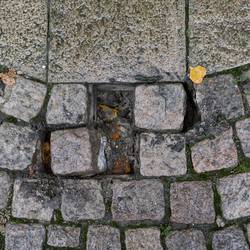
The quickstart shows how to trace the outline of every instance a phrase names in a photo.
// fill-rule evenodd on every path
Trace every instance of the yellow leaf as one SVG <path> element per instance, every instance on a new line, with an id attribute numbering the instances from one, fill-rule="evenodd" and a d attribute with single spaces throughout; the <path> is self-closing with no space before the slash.
<path id="1" fill-rule="evenodd" d="M 100 104 L 99 107 L 106 115 L 106 119 L 110 121 L 114 120 L 118 115 L 118 110 L 115 108 L 113 108 L 103 104 Z"/>
<path id="2" fill-rule="evenodd" d="M 206 74 L 206 68 L 201 66 L 191 67 L 190 65 L 190 73 L 189 77 L 192 81 L 193 83 L 197 84 L 201 84 Z"/>
<path id="3" fill-rule="evenodd" d="M 9 69 L 8 71 L 4 73 L 0 73 L 0 79 L 5 85 L 10 86 L 14 85 L 16 82 L 16 71 L 13 69 Z"/>

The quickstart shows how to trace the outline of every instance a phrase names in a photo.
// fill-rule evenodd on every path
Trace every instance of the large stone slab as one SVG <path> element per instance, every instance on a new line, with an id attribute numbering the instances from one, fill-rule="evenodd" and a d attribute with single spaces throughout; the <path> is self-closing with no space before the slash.
<path id="1" fill-rule="evenodd" d="M 9 175 L 5 172 L 2 172 L 1 170 L 0 175 L 0 209 L 4 209 L 7 205 L 8 203 L 8 199 L 11 189 L 12 181 Z"/>
<path id="2" fill-rule="evenodd" d="M 135 250 L 133 249 L 141 250 L 148 249 L 161 250 L 164 248 L 161 246 L 160 237 L 160 230 L 156 228 L 141 228 L 137 229 L 130 229 L 125 232 L 125 239 L 126 249 L 129 250 Z"/>
<path id="3" fill-rule="evenodd" d="M 8 115 L 10 115 L 22 120 L 29 122 L 31 118 L 34 118 L 38 114 L 42 107 L 45 97 L 47 89 L 45 85 L 22 77 L 17 77 L 16 84 L 12 86 L 6 86 L 3 98 L 0 98 L 0 111 Z"/>
<path id="4" fill-rule="evenodd" d="M 183 136 L 179 135 L 167 135 L 145 134 L 146 133 L 140 135 L 140 173 L 144 176 L 167 176 L 184 175 L 187 170 L 186 156 L 185 149 L 185 141 Z"/>
<path id="5" fill-rule="evenodd" d="M 231 68 L 250 63 L 250 45 L 249 40 L 250 32 L 248 28 L 250 24 L 249 7 L 248 1 L 242 0 L 236 1 L 220 0 L 222 1 L 210 0 L 191 0 L 189 3 L 189 60 L 191 65 L 202 65 L 206 67 L 209 73 L 220 71 Z"/>
<path id="6" fill-rule="evenodd" d="M 250 195 L 249 197 L 250 189 L 250 173 L 244 173 L 222 178 L 218 181 L 217 188 L 220 195 L 221 201 L 222 202 L 221 206 L 224 218 L 228 220 L 236 219 L 241 217 L 250 216 Z"/>
<path id="7" fill-rule="evenodd" d="M 85 86 L 78 84 L 58 84 L 53 87 L 47 109 L 46 119 L 48 125 L 64 124 L 77 125 L 82 124 L 87 122 L 87 105 L 88 101 L 87 94 L 87 89 Z"/>
<path id="8" fill-rule="evenodd" d="M 134 111 L 135 121 L 135 125 L 140 128 L 159 130 L 181 130 L 183 126 L 185 112 L 185 108 L 186 96 L 183 86 L 180 84 L 162 84 L 160 85 L 140 85 L 136 87 L 135 92 L 135 106 Z"/>
<path id="9" fill-rule="evenodd" d="M 77 128 L 79 129 L 62 130 L 56 131 L 51 133 L 51 167 L 54 174 L 59 175 L 82 175 L 87 176 L 99 172 L 97 168 L 94 167 L 94 164 L 92 164 L 92 153 L 91 149 L 90 135 L 88 129 L 84 128 Z"/>
<path id="10" fill-rule="evenodd" d="M 119 229 L 108 226 L 102 225 L 92 225 L 88 227 L 87 240 L 87 250 L 121 250 L 120 235 Z"/>
<path id="11" fill-rule="evenodd" d="M 240 116 L 244 115 L 244 110 L 242 98 L 239 88 L 236 83 L 232 75 L 221 75 L 206 79 L 205 79 L 203 83 L 199 85 L 195 84 L 194 86 L 196 91 L 196 98 L 197 102 L 201 115 L 202 120 L 209 119 L 218 116 L 223 116 L 227 119 L 231 119 L 240 117 Z"/>
<path id="12" fill-rule="evenodd" d="M 180 1 L 172 0 L 167 1 L 161 0 L 138 1 L 134 0 L 128 2 L 118 1 L 87 1 L 78 0 L 70 2 L 56 1 L 52 1 L 51 6 L 51 34 L 52 38 L 50 52 L 50 69 L 49 80 L 55 82 L 71 82 L 69 81 L 80 82 L 84 81 L 91 82 L 127 81 L 160 80 L 179 80 L 184 78 L 185 70 L 185 0 Z"/>
<path id="13" fill-rule="evenodd" d="M 240 140 L 242 149 L 246 157 L 250 158 L 250 120 L 249 118 L 237 122 L 236 124 L 236 128 L 237 134 Z"/>
<path id="14" fill-rule="evenodd" d="M 223 230 L 215 232 L 213 235 L 212 240 L 212 244 L 213 250 L 240 250 L 238 249 L 245 250 L 249 250 L 249 248 L 246 240 L 244 234 L 244 232 L 240 229 L 236 227 L 230 227 Z"/>
<path id="15" fill-rule="evenodd" d="M 230 168 L 236 166 L 238 162 L 237 149 L 234 143 L 232 136 L 232 128 L 223 132 L 219 135 L 212 139 L 206 139 L 196 144 L 192 148 L 192 160 L 193 166 L 196 172 L 200 173 L 208 171 L 221 170 L 219 169 Z"/>
<path id="16" fill-rule="evenodd" d="M 211 182 L 199 181 L 193 181 L 187 182 L 175 183 L 171 184 L 170 191 L 170 198 L 171 216 L 170 220 L 174 223 L 193 224 L 209 224 L 214 223 L 215 219 L 214 200 L 213 192 Z"/>
<path id="17" fill-rule="evenodd" d="M 74 179 L 70 180 L 64 180 L 63 192 L 62 195 L 61 210 L 64 221 L 75 221 L 93 219 L 100 219 L 104 217 L 105 213 L 105 209 L 104 200 L 102 194 L 102 189 L 100 183 L 95 180 L 79 180 Z"/>
<path id="18" fill-rule="evenodd" d="M 12 203 L 12 214 L 14 217 L 28 219 L 33 219 L 43 221 L 49 221 L 52 219 L 53 213 L 55 209 L 59 208 L 60 200 L 60 191 L 55 181 L 43 179 L 40 180 L 36 179 L 16 179 L 14 186 L 14 191 Z"/>
<path id="19" fill-rule="evenodd" d="M 50 225 L 48 228 L 48 237 L 47 244 L 51 246 L 58 247 L 78 247 L 80 243 L 80 237 L 81 229 L 78 227 L 63 226 L 55 225 Z"/>
<path id="20" fill-rule="evenodd" d="M 5 246 L 5 250 L 41 250 L 43 249 L 43 245 L 45 241 L 46 233 L 45 229 L 43 225 L 35 224 L 8 224 L 6 228 Z"/>
<path id="21" fill-rule="evenodd" d="M 32 164 L 33 156 L 36 150 L 36 146 L 38 139 L 38 135 L 28 127 L 17 126 L 13 124 L 9 123 L 4 123 L 0 125 L 0 168 L 5 168 L 11 170 L 23 170 Z"/>
<path id="22" fill-rule="evenodd" d="M 114 181 L 112 188 L 113 191 L 112 206 L 111 206 L 113 218 L 116 221 L 123 221 L 146 220 L 159 220 L 163 219 L 165 212 L 164 190 L 163 186 L 161 182 L 157 180 L 141 180 L 139 181 Z"/>
<path id="23" fill-rule="evenodd" d="M 175 231 L 169 234 L 166 238 L 165 243 L 166 241 L 166 246 L 168 250 L 185 250 L 189 249 L 196 250 L 207 250 L 205 238 L 201 230 L 192 230 L 188 229 L 190 230 Z"/>
<path id="24" fill-rule="evenodd" d="M 2 16 L 0 33 L 1 37 L 0 46 L 0 64 L 9 67 L 11 67 L 23 72 L 23 73 L 45 81 L 46 75 L 46 59 L 47 27 L 47 0 L 36 0 L 32 1 L 32 6 L 28 0 L 12 1 L 4 0 L 1 1 L 0 16 Z"/>

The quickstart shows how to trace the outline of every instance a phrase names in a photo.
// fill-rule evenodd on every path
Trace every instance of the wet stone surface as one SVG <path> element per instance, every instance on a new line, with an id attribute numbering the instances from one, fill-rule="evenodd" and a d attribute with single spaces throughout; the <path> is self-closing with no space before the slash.
<path id="1" fill-rule="evenodd" d="M 224 218 L 228 220 L 236 219 L 250 215 L 250 199 L 249 195 L 250 189 L 250 173 L 244 173 L 242 174 L 232 175 L 232 176 L 221 178 L 218 182 L 217 187 L 219 194 L 221 198 L 221 206 Z"/>
<path id="2" fill-rule="evenodd" d="M 245 250 L 249 250 L 249 247 L 245 238 L 244 233 L 241 229 L 234 227 L 230 227 L 223 230 L 215 232 L 213 235 L 212 241 L 212 245 L 214 250 L 236 250 L 240 249 Z"/>
<path id="3" fill-rule="evenodd" d="M 66 82 L 78 82 L 82 81 L 93 82 L 105 82 L 114 81 L 131 82 L 147 80 L 179 80 L 184 78 L 185 70 L 185 5 L 184 1 L 175 1 L 151 0 L 146 2 L 130 1 L 129 3 L 113 1 L 105 2 L 106 1 L 96 2 L 76 0 L 68 2 L 53 1 L 51 5 L 51 31 L 52 37 L 50 55 L 50 69 L 49 80 L 55 82 L 61 81 Z"/>
<path id="4" fill-rule="evenodd" d="M 183 86 L 180 84 L 163 84 L 159 85 L 140 85 L 136 87 L 135 92 L 135 106 L 134 110 L 135 120 L 135 125 L 139 128 L 158 130 L 182 130 L 185 112 L 185 103 L 186 95 Z"/>
<path id="5" fill-rule="evenodd" d="M 17 126 L 13 124 L 4 122 L 4 123 L 0 125 L 0 167 L 11 170 L 24 170 L 32 164 L 32 159 L 36 150 L 36 146 L 38 139 L 38 134 L 32 130 L 28 127 Z"/>
<path id="6" fill-rule="evenodd" d="M 193 249 L 206 250 L 206 243 L 204 235 L 201 230 L 184 230 L 180 231 L 175 231 L 169 234 L 166 238 L 166 246 L 168 250 L 180 250 Z"/>
<path id="7" fill-rule="evenodd" d="M 212 73 L 250 63 L 250 45 L 248 41 L 249 37 L 249 32 L 248 27 L 250 23 L 250 18 L 248 14 L 249 3 L 244 0 L 240 0 L 235 2 L 224 0 L 219 1 L 201 0 L 189 0 L 189 60 L 191 65 L 203 65 L 208 69 L 208 73 Z"/>
<path id="8" fill-rule="evenodd" d="M 236 124 L 236 128 L 237 134 L 240 140 L 242 149 L 246 157 L 250 158 L 250 124 L 250 119 L 243 119 L 245 120 L 238 121 Z"/>
<path id="9" fill-rule="evenodd" d="M 207 139 L 200 142 L 196 144 L 192 148 L 192 160 L 195 171 L 199 173 L 209 171 L 219 170 L 225 168 L 229 168 L 234 167 L 238 164 L 237 150 L 232 137 L 232 128 L 221 133 L 213 139 Z"/>
<path id="10" fill-rule="evenodd" d="M 26 249 L 35 250 L 42 250 L 43 248 L 43 244 L 45 241 L 45 237 L 46 232 L 44 226 L 36 224 L 8 224 L 6 228 L 6 232 L 5 247 L 6 250 L 28 250 Z"/>
<path id="11" fill-rule="evenodd" d="M 203 84 L 199 85 L 195 85 L 197 103 L 200 111 L 202 120 L 210 119 L 217 115 L 223 116 L 227 119 L 231 119 L 240 117 L 240 116 L 244 115 L 244 110 L 243 103 L 240 91 L 237 85 L 235 80 L 232 75 L 221 75 L 210 78 L 204 80 Z"/>
<path id="12" fill-rule="evenodd" d="M 165 135 L 145 134 L 141 134 L 140 139 L 140 171 L 141 175 L 146 176 L 170 176 L 185 175 L 187 168 L 185 149 L 185 142 L 183 137 L 179 135 Z"/>
<path id="13" fill-rule="evenodd" d="M 68 124 L 73 125 L 85 124 L 87 121 L 87 104 L 88 102 L 87 89 L 85 86 L 78 84 L 69 84 L 65 85 L 59 84 L 53 87 L 47 109 L 46 120 L 48 125 L 57 125 L 61 124 L 68 125 Z"/>
<path id="14" fill-rule="evenodd" d="M 63 185 L 62 199 L 61 204 L 61 208 L 62 216 L 65 221 L 75 221 L 91 219 L 94 220 L 103 218 L 105 214 L 105 207 L 103 198 L 102 193 L 102 189 L 100 183 L 95 180 L 64 180 Z"/>
<path id="15" fill-rule="evenodd" d="M 22 120 L 29 122 L 33 117 L 37 116 L 42 107 L 45 97 L 47 89 L 46 86 L 40 83 L 23 78 L 18 76 L 16 82 L 15 86 L 6 86 L 5 88 L 3 97 L 0 96 L 0 111 L 8 115 L 10 115 Z"/>
<path id="16" fill-rule="evenodd" d="M 161 220 L 165 213 L 164 197 L 164 193 L 163 186 L 161 182 L 157 180 L 143 180 L 139 181 L 114 181 L 112 188 L 113 193 L 112 204 L 112 213 L 114 221 L 123 221 L 146 220 Z"/>
<path id="17" fill-rule="evenodd" d="M 99 250 L 103 249 L 104 250 L 121 250 L 120 235 L 119 229 L 110 226 L 98 225 L 92 225 L 88 228 L 87 239 L 87 250 Z"/>
<path id="18" fill-rule="evenodd" d="M 78 226 L 78 228 L 74 227 L 64 226 L 50 225 L 48 228 L 48 242 L 47 240 L 48 245 L 56 247 L 78 247 L 80 243 L 80 236 L 81 230 Z"/>
<path id="19" fill-rule="evenodd" d="M 148 249 L 162 250 L 163 249 L 161 245 L 160 238 L 160 230 L 156 228 L 146 228 L 142 229 L 131 229 L 126 231 L 125 234 L 125 239 L 126 249 L 130 250 L 135 249 L 141 250 Z"/>
<path id="20" fill-rule="evenodd" d="M 203 181 L 194 181 L 190 182 L 186 182 L 176 183 L 171 184 L 170 191 L 171 218 L 171 222 L 175 223 L 192 224 L 207 224 L 214 223 L 215 219 L 214 201 L 214 197 L 211 183 Z"/>

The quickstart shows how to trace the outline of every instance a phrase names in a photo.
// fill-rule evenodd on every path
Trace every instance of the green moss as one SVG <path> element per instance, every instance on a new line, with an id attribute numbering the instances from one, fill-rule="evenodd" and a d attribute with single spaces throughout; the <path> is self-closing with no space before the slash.
<path id="1" fill-rule="evenodd" d="M 57 224 L 62 224 L 64 222 L 61 211 L 57 209 L 56 211 L 55 209 L 55 218 L 57 219 L 55 219 Z"/>
<path id="2" fill-rule="evenodd" d="M 249 172 L 250 170 L 250 159 L 243 159 L 243 161 L 242 159 L 236 169 L 236 171 L 241 173 L 244 172 Z"/>
<path id="3" fill-rule="evenodd" d="M 4 120 L 7 122 L 16 124 L 17 122 L 17 118 L 10 116 L 9 116 Z"/>
<path id="4" fill-rule="evenodd" d="M 170 225 L 162 225 L 160 229 L 161 231 L 161 235 L 165 237 L 167 237 L 172 231 L 172 229 Z"/>

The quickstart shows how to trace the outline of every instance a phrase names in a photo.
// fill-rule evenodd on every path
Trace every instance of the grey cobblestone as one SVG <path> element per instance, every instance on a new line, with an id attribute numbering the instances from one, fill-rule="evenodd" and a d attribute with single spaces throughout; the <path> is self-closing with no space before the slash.
<path id="1" fill-rule="evenodd" d="M 64 221 L 73 221 L 86 220 L 90 219 L 94 220 L 103 218 L 105 214 L 105 208 L 101 185 L 95 180 L 77 180 L 74 179 L 70 180 L 64 180 L 64 183 L 62 197 L 61 210 Z"/>
<path id="2" fill-rule="evenodd" d="M 202 232 L 202 231 L 193 229 L 195 230 L 189 230 L 175 231 L 171 233 L 170 234 L 170 235 L 166 237 L 166 246 L 168 250 L 188 250 L 186 249 L 195 250 L 207 250 L 205 238 Z"/>
<path id="3" fill-rule="evenodd" d="M 163 186 L 161 182 L 157 180 L 141 180 L 139 181 L 115 181 L 112 188 L 113 194 L 112 205 L 112 209 L 113 219 L 116 221 L 123 221 L 146 220 L 159 220 L 163 219 L 165 212 L 164 191 Z"/>
<path id="4" fill-rule="evenodd" d="M 59 207 L 60 201 L 59 191 L 60 191 L 58 187 L 54 181 L 33 179 L 16 179 L 14 186 L 14 191 L 12 205 L 12 215 L 17 218 L 31 219 L 43 221 L 50 221 L 53 215 L 53 211 Z"/>
<path id="5" fill-rule="evenodd" d="M 1 35 L 0 48 L 1 46 L 0 55 L 0 64 L 3 65 L 14 68 L 28 75 L 45 81 L 46 71 L 46 59 L 47 13 L 47 2 L 43 0 L 36 0 L 32 1 L 32 6 L 28 0 L 12 1 L 4 0 L 0 3 L 5 7 L 0 9 L 0 16 L 6 18 L 1 18 Z"/>
<path id="6" fill-rule="evenodd" d="M 88 227 L 87 242 L 87 250 L 121 250 L 120 235 L 119 229 L 108 226 L 102 225 L 92 225 Z"/>
<path id="7" fill-rule="evenodd" d="M 9 123 L 4 123 L 0 125 L 0 167 L 11 170 L 23 170 L 32 164 L 32 160 L 36 149 L 36 145 L 38 140 L 38 136 L 36 132 L 32 131 L 29 127 L 25 127 L 19 126 Z"/>
<path id="8" fill-rule="evenodd" d="M 236 122 L 236 128 L 237 134 L 240 140 L 242 149 L 246 157 L 250 158 L 250 124 L 250 118 Z"/>
<path id="9" fill-rule="evenodd" d="M 80 243 L 80 237 L 81 229 L 78 227 L 61 226 L 57 225 L 50 225 L 48 228 L 48 237 L 47 244 L 51 246 L 58 247 L 78 247 Z"/>
<path id="10" fill-rule="evenodd" d="M 249 82 L 247 84 L 243 85 L 243 88 L 246 99 L 249 107 L 250 107 L 250 79 L 249 77 Z"/>
<path id="11" fill-rule="evenodd" d="M 219 170 L 224 168 L 228 168 L 235 167 L 238 162 L 237 150 L 232 137 L 232 129 L 223 132 L 219 135 L 212 139 L 206 139 L 198 143 L 192 147 L 192 160 L 195 171 L 199 173 L 209 171 Z"/>
<path id="12" fill-rule="evenodd" d="M 9 175 L 5 172 L 0 171 L 0 209 L 4 209 L 7 206 L 8 202 L 8 198 L 11 191 L 12 180 Z"/>
<path id="13" fill-rule="evenodd" d="M 152 249 L 157 250 L 163 250 L 160 240 L 160 230 L 156 228 L 143 228 L 139 229 L 131 229 L 126 231 L 125 233 L 125 237 L 126 249 L 129 250 L 136 250 L 134 249 L 141 250 L 148 249 L 148 250 Z"/>
<path id="14" fill-rule="evenodd" d="M 17 77 L 16 84 L 13 86 L 7 86 L 5 89 L 5 93 L 3 97 L 4 98 L 0 98 L 1 106 L 0 104 L 0 109 L 2 112 L 15 117 L 24 121 L 28 122 L 38 114 L 42 107 L 45 97 L 47 91 L 46 86 L 40 83 L 29 80 L 21 77 Z"/>
<path id="15" fill-rule="evenodd" d="M 209 224 L 214 223 L 215 219 L 214 200 L 213 192 L 211 182 L 199 181 L 194 181 L 190 182 L 186 182 L 176 183 L 171 184 L 170 191 L 171 220 L 171 222 L 175 223 L 192 224 L 200 224 L 207 223 Z"/>
<path id="16" fill-rule="evenodd" d="M 80 128 L 76 129 L 64 130 L 52 132 L 51 137 L 51 153 L 52 151 L 51 160 L 51 167 L 54 174 L 59 175 L 82 175 L 86 176 L 94 174 L 99 171 L 93 167 L 92 160 L 92 155 L 90 137 L 88 129 L 84 128 Z"/>
<path id="17" fill-rule="evenodd" d="M 249 248 L 245 238 L 242 230 L 235 227 L 230 227 L 223 230 L 215 232 L 213 235 L 212 244 L 214 250 L 240 250 L 238 249 L 245 250 L 249 250 Z"/>
<path id="18" fill-rule="evenodd" d="M 162 0 L 151 0 L 146 2 L 130 1 L 129 3 L 112 1 L 108 2 L 88 2 L 83 4 L 81 0 L 77 0 L 66 4 L 66 2 L 53 1 L 51 5 L 51 29 L 52 37 L 50 55 L 50 81 L 98 82 L 121 81 L 126 82 L 147 79 L 179 80 L 184 78 L 185 70 L 185 2 L 173 0 L 167 2 Z"/>
<path id="19" fill-rule="evenodd" d="M 45 234 L 46 234 L 44 226 L 36 224 L 8 224 L 6 228 L 5 250 L 42 250 L 43 248 L 43 244 L 45 241 Z"/>
<path id="20" fill-rule="evenodd" d="M 140 135 L 140 173 L 144 176 L 170 176 L 185 175 L 187 168 L 185 149 L 185 141 L 183 136 L 179 135 L 165 135 L 145 134 L 146 133 Z"/>
<path id="21" fill-rule="evenodd" d="M 203 84 L 199 85 L 195 85 L 197 103 L 201 113 L 202 121 L 207 119 L 215 117 L 213 116 L 221 115 L 228 119 L 237 118 L 244 115 L 244 110 L 242 98 L 238 87 L 232 75 L 221 75 L 210 78 L 204 80 Z"/>
<path id="22" fill-rule="evenodd" d="M 250 199 L 249 195 L 250 189 L 250 173 L 244 173 L 222 178 L 218 182 L 217 187 L 220 195 L 222 204 L 221 205 L 224 217 L 228 220 L 236 219 L 250 215 Z"/>
<path id="23" fill-rule="evenodd" d="M 186 97 L 184 89 L 181 84 L 163 84 L 159 85 L 140 85 L 136 87 L 135 92 L 135 106 L 134 110 L 135 120 L 135 125 L 140 128 L 159 130 L 180 130 L 183 128 L 183 124 L 185 112 L 185 101 Z"/>
<path id="24" fill-rule="evenodd" d="M 248 27 L 250 23 L 250 18 L 248 14 L 249 3 L 243 0 L 240 0 L 236 2 L 232 2 L 225 0 L 220 1 L 200 0 L 189 0 L 189 34 L 190 38 L 189 56 L 191 65 L 202 65 L 206 67 L 209 73 L 212 73 L 250 63 L 250 45 L 248 41 L 249 33 Z"/>
<path id="25" fill-rule="evenodd" d="M 87 94 L 87 90 L 85 86 L 78 84 L 60 84 L 53 87 L 49 103 L 48 104 L 46 119 L 49 125 L 64 124 L 69 124 L 74 125 L 83 124 L 87 122 L 87 101 L 88 103 Z"/>

